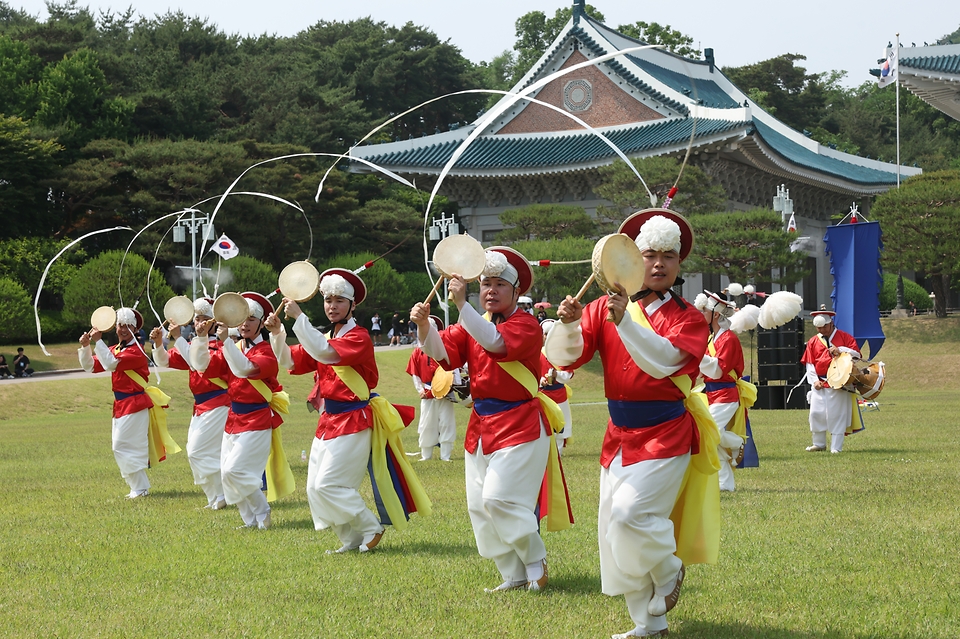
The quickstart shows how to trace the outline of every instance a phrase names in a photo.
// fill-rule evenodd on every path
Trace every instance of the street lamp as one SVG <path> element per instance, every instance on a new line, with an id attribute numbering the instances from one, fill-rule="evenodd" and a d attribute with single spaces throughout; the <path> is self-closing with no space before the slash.
<path id="1" fill-rule="evenodd" d="M 214 226 L 206 215 L 197 216 L 198 211 L 190 209 L 190 218 L 181 217 L 173 227 L 173 238 L 175 243 L 184 243 L 186 239 L 186 233 L 189 232 L 191 236 L 191 267 L 175 266 L 179 269 L 187 269 L 191 270 L 192 288 L 192 299 L 197 299 L 197 284 L 200 268 L 197 263 L 201 260 L 197 254 L 197 233 L 202 232 L 202 241 L 214 241 L 216 237 Z"/>
<path id="2" fill-rule="evenodd" d="M 786 230 L 789 218 L 793 213 L 793 202 L 789 195 L 789 190 L 783 185 L 777 186 L 777 193 L 773 200 L 773 210 L 777 212 L 781 212 L 782 222 L 784 230 Z"/>
<path id="3" fill-rule="evenodd" d="M 446 238 L 452 235 L 459 235 L 460 231 L 460 225 L 456 223 L 454 214 L 441 213 L 439 217 L 435 215 L 429 228 L 429 241 L 438 241 Z M 443 305 L 444 313 L 444 325 L 449 327 L 449 310 L 448 299 L 447 280 L 444 278 L 444 301 Z"/>

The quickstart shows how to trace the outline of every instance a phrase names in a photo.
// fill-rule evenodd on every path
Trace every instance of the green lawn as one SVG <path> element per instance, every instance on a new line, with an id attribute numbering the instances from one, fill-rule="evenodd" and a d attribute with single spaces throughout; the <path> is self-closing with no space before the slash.
<path id="1" fill-rule="evenodd" d="M 273 527 L 267 532 L 234 529 L 240 522 L 236 509 L 206 511 L 183 452 L 151 470 L 151 496 L 130 503 L 110 450 L 108 378 L 0 385 L 0 631 L 0 635 L 18 637 L 207 637 L 603 637 L 632 628 L 622 599 L 601 595 L 596 537 L 598 454 L 606 417 L 596 365 L 575 376 L 574 441 L 564 461 L 577 523 L 569 532 L 545 533 L 551 578 L 546 592 L 485 595 L 482 590 L 500 582 L 493 564 L 477 556 L 464 500 L 462 449 L 450 465 L 435 461 L 415 465 L 435 505 L 432 518 L 414 516 L 407 532 L 389 530 L 376 552 L 329 557 L 324 551 L 339 545 L 331 531 L 314 532 L 302 486 L 307 472 L 299 451 L 308 449 L 316 422 L 303 405 L 310 379 L 281 377 L 295 401 L 283 433 L 286 451 L 298 481 L 298 492 L 274 504 Z M 960 514 L 958 413 L 960 349 L 955 342 L 908 341 L 889 340 L 881 355 L 890 376 L 878 410 L 864 413 L 867 430 L 847 440 L 842 455 L 805 453 L 810 437 L 804 411 L 754 411 L 751 416 L 762 466 L 737 472 L 738 492 L 723 495 L 723 544 L 718 565 L 690 567 L 679 607 L 669 615 L 672 636 L 709 639 L 730 637 L 817 638 L 955 638 L 960 620 Z M 415 403 L 412 385 L 403 371 L 409 349 L 380 352 L 381 393 L 396 402 Z M 164 373 L 161 386 L 174 397 L 169 413 L 171 433 L 183 446 L 190 412 L 185 373 Z M 408 451 L 417 449 L 415 427 L 403 435 Z M 461 437 L 468 411 L 457 408 Z"/>

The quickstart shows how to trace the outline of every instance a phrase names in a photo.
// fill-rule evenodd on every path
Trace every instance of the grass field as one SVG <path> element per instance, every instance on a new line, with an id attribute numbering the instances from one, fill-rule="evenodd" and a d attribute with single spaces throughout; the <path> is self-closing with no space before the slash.
<path id="1" fill-rule="evenodd" d="M 415 465 L 435 505 L 432 518 L 414 516 L 407 532 L 388 531 L 376 552 L 329 557 L 324 551 L 339 545 L 331 531 L 314 532 L 302 486 L 307 472 L 299 452 L 309 447 L 316 422 L 303 405 L 310 379 L 281 377 L 296 402 L 284 428 L 285 448 L 298 481 L 298 492 L 274 504 L 273 527 L 267 532 L 234 529 L 241 522 L 235 508 L 217 512 L 203 510 L 204 496 L 193 484 L 184 452 L 151 469 L 151 496 L 130 503 L 110 450 L 109 378 L 0 385 L 0 637 L 603 637 L 632 628 L 622 599 L 601 595 L 596 535 L 599 448 L 606 419 L 599 368 L 593 364 L 574 378 L 574 443 L 563 458 L 577 522 L 572 530 L 546 534 L 551 581 L 545 593 L 483 594 L 500 580 L 492 563 L 478 557 L 464 503 L 462 449 L 450 465 L 435 461 Z M 890 376 L 877 410 L 864 413 L 867 430 L 847 440 L 842 455 L 805 453 L 809 437 L 805 411 L 754 411 L 751 417 L 762 466 L 737 472 L 738 492 L 721 496 L 724 516 L 720 563 L 690 567 L 679 607 L 669 614 L 672 636 L 696 638 L 956 638 L 960 624 L 960 436 L 960 323 L 911 319 L 884 323 L 889 339 L 880 355 Z M 412 385 L 403 371 L 409 349 L 378 353 L 382 394 L 399 403 L 415 403 Z M 166 373 L 161 386 L 174 397 L 169 414 L 172 435 L 184 446 L 190 406 L 185 373 Z M 408 451 L 417 449 L 414 427 L 403 435 Z M 75 346 L 56 347 L 67 367 Z M 457 408 L 461 438 L 468 411 Z"/>

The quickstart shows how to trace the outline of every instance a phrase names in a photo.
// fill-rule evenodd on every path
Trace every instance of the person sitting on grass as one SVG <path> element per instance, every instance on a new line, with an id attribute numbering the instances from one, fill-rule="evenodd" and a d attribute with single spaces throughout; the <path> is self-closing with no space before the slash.
<path id="1" fill-rule="evenodd" d="M 8 365 L 4 355 L 0 353 L 0 378 L 5 379 L 12 376 Z"/>

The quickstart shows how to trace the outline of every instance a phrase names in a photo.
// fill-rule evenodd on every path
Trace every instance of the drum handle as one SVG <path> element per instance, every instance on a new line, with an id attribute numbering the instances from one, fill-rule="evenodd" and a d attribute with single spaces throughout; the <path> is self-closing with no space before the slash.
<path id="1" fill-rule="evenodd" d="M 437 292 L 440 286 L 444 279 L 442 274 L 438 279 L 436 283 L 433 287 L 430 293 L 424 301 L 423 304 L 428 304 L 432 299 Z"/>
<path id="2" fill-rule="evenodd" d="M 593 284 L 595 280 L 595 274 L 591 274 L 582 287 L 576 295 L 574 299 L 575 301 L 579 301 L 589 288 Z"/>

